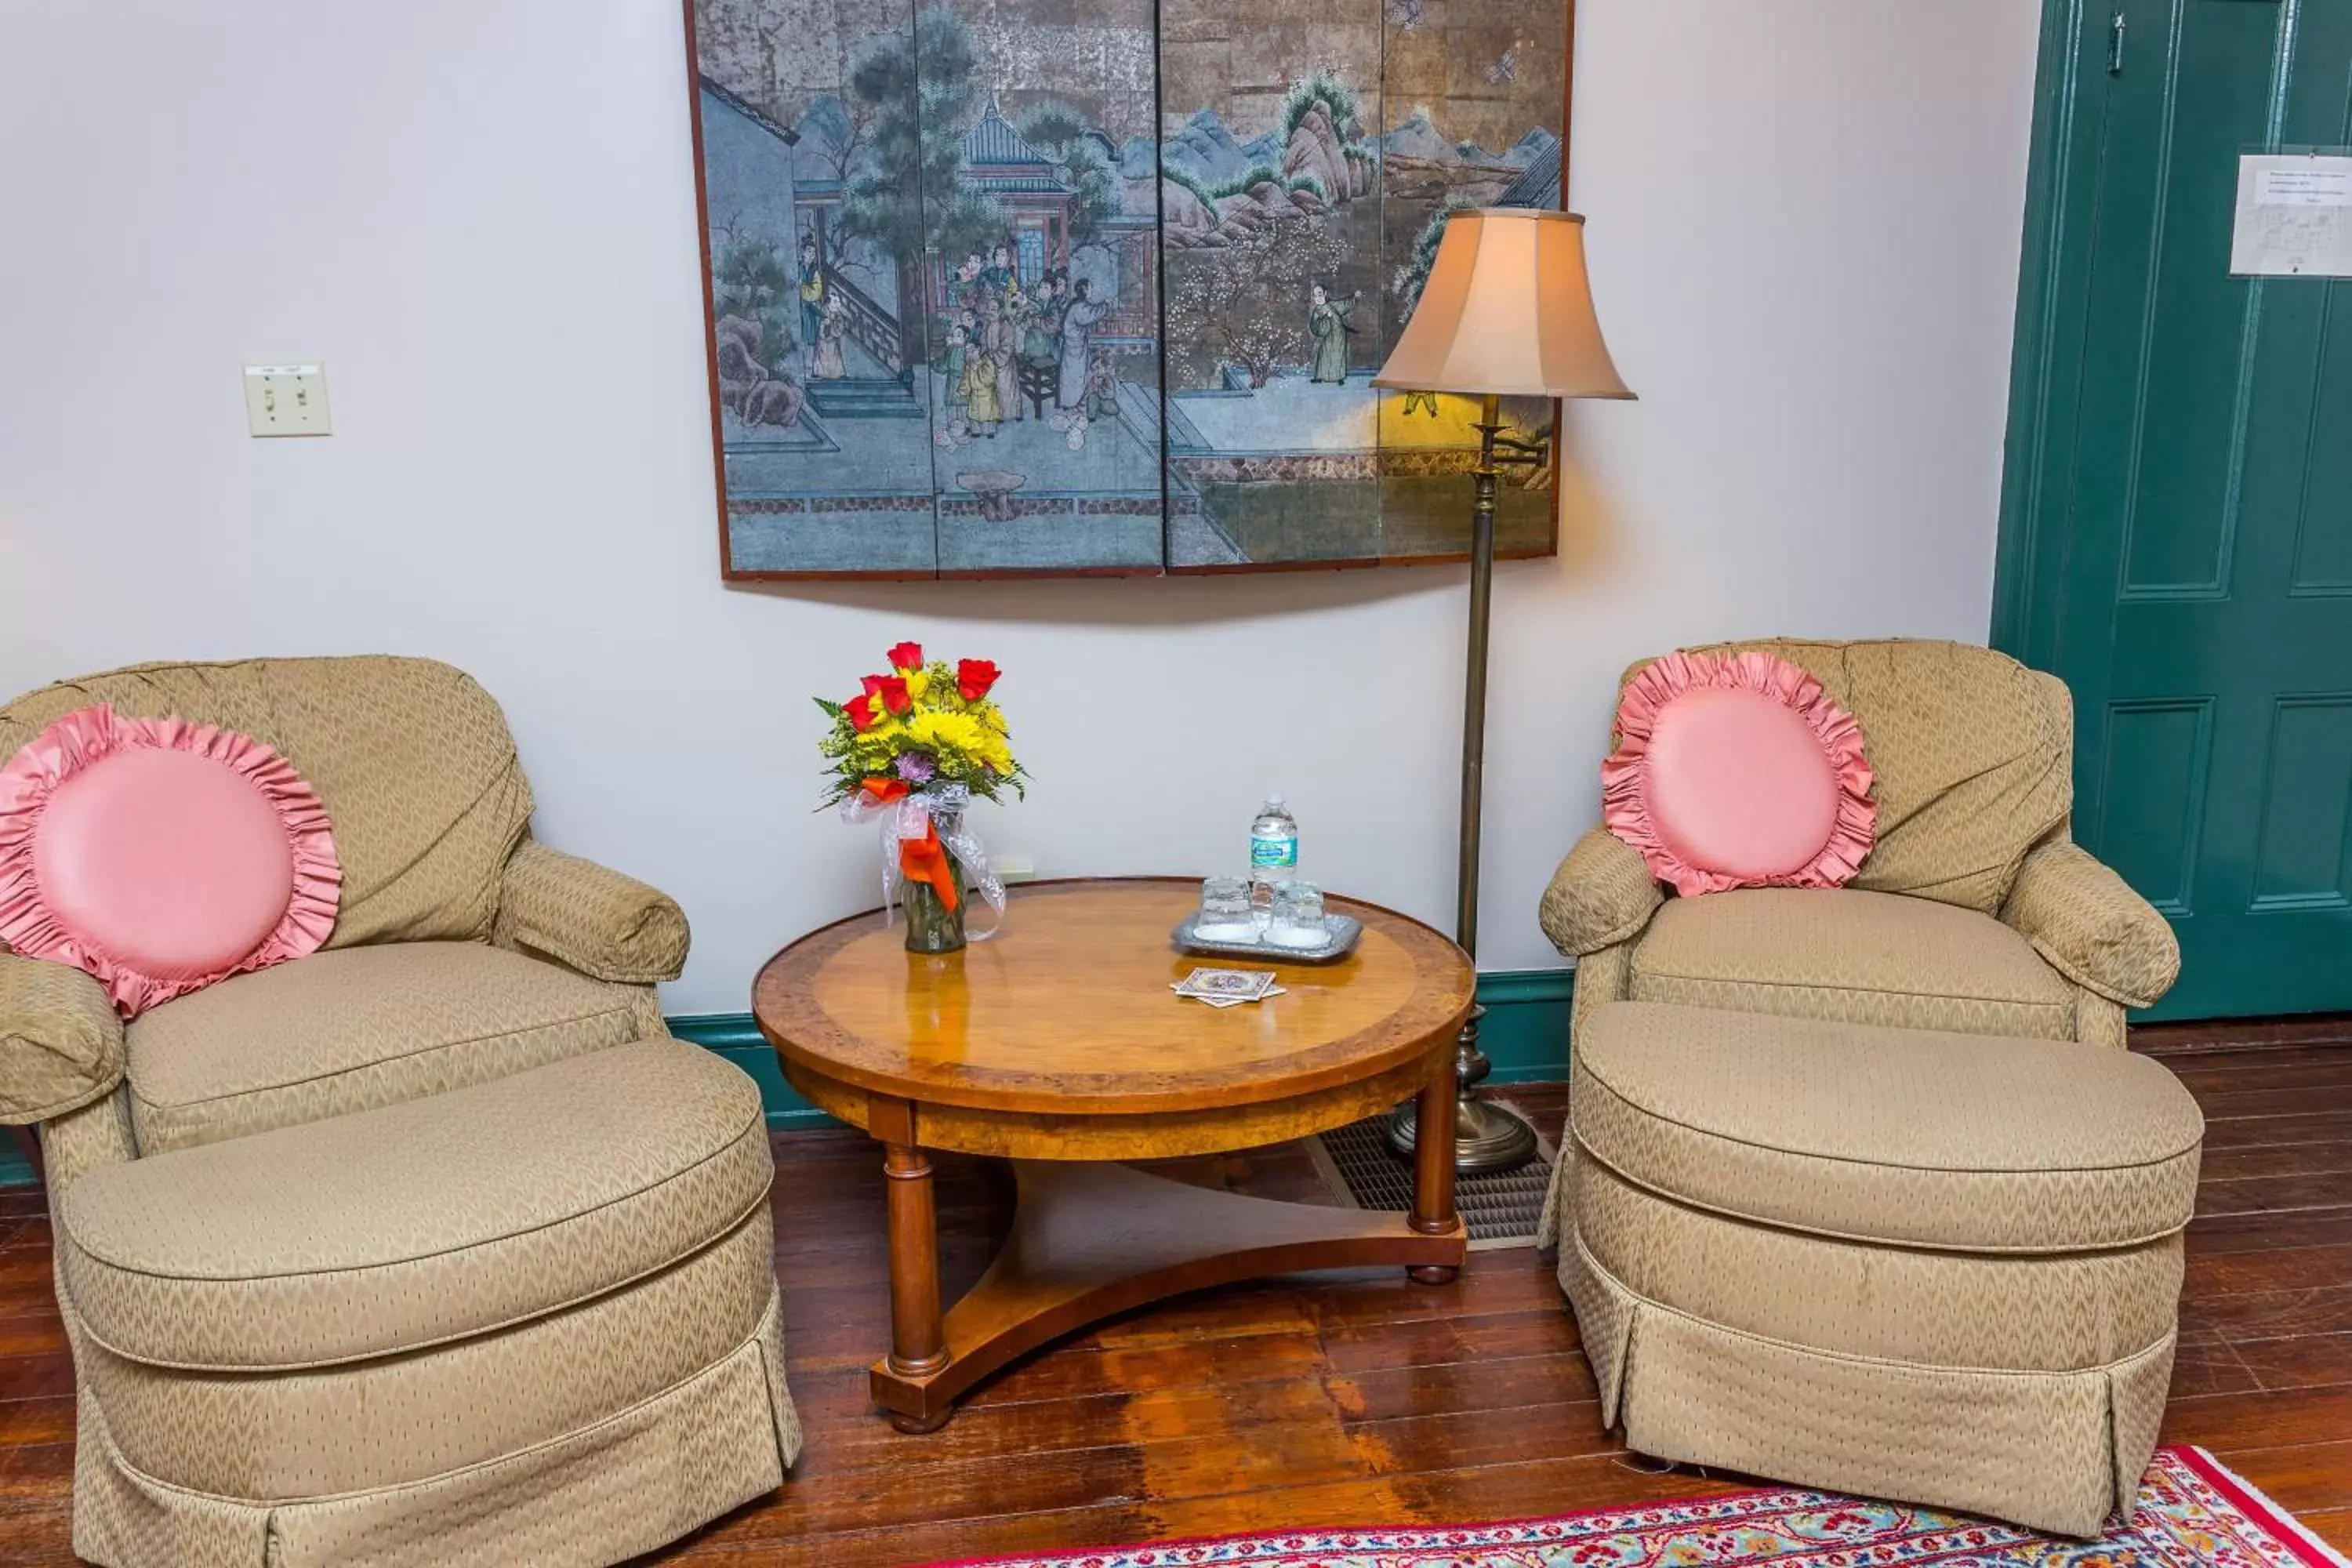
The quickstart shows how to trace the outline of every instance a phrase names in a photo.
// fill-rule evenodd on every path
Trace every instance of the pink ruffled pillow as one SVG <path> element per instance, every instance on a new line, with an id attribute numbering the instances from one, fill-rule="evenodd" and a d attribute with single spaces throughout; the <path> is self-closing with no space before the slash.
<path id="1" fill-rule="evenodd" d="M 124 1017 L 229 976 L 317 951 L 332 931 L 341 879 L 327 816 L 315 793 L 275 750 L 247 736 L 180 720 L 125 718 L 101 704 L 60 717 L 0 768 L 0 941 L 19 955 L 73 963 L 98 977 Z"/>
<path id="2" fill-rule="evenodd" d="M 1874 841 L 1874 805 L 1860 727 L 1803 668 L 1776 656 L 1752 650 L 1733 656 L 1675 653 L 1649 664 L 1623 689 L 1618 712 L 1619 746 L 1602 767 L 1605 825 L 1641 853 L 1654 875 L 1685 897 L 1751 886 L 1840 887 L 1853 878 Z"/>

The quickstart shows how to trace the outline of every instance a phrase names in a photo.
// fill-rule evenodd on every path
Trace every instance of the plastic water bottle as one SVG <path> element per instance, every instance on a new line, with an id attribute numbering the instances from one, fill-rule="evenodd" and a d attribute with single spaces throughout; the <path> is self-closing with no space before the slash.
<path id="1" fill-rule="evenodd" d="M 1254 915 L 1262 927 L 1271 919 L 1274 884 L 1296 877 L 1298 861 L 1298 826 L 1278 793 L 1268 795 L 1252 826 L 1250 862 L 1251 900 Z"/>

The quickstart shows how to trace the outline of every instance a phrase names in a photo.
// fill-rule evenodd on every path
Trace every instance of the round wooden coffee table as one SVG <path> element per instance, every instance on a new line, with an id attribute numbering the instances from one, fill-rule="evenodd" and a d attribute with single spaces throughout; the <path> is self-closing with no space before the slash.
<path id="1" fill-rule="evenodd" d="M 1366 926 L 1356 952 L 1328 965 L 1203 958 L 1177 952 L 1169 932 L 1197 900 L 1198 883 L 1158 879 L 1045 882 L 1015 889 L 999 937 L 940 957 L 911 955 L 878 910 L 823 928 L 778 952 L 755 981 L 754 1011 L 791 1083 L 814 1103 L 885 1144 L 892 1299 L 891 1349 L 871 1370 L 873 1395 L 904 1431 L 936 1430 L 972 1384 L 1025 1352 L 1099 1319 L 1181 1292 L 1297 1269 L 1399 1264 L 1425 1284 L 1454 1279 L 1466 1255 L 1452 1187 L 1455 1039 L 1473 1001 L 1473 967 L 1455 944 L 1417 921 L 1372 905 L 1329 900 Z M 1447 1130 L 1417 1148 L 1415 1211 L 1410 1215 L 1274 1202 L 1192 1187 L 1110 1163 L 1248 1149 L 1341 1126 L 1419 1095 L 1422 1128 Z M 983 1279 L 942 1317 L 929 1149 L 1014 1160 L 1019 1202 L 1011 1235 Z M 1169 986 L 1202 963 L 1274 969 L 1287 994 L 1223 1010 L 1174 995 Z"/>

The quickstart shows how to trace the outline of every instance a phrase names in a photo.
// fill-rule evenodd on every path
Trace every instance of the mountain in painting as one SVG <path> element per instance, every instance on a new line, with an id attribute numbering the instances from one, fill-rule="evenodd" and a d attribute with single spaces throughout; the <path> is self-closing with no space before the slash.
<path id="1" fill-rule="evenodd" d="M 1459 161 L 1463 154 L 1437 130 L 1425 110 L 1417 110 L 1409 119 L 1379 139 L 1382 151 L 1390 154 L 1443 163 Z"/>
<path id="2" fill-rule="evenodd" d="M 1181 132 L 1167 140 L 1160 150 L 1163 163 L 1213 188 L 1235 180 L 1250 170 L 1253 161 L 1213 110 L 1205 108 L 1196 112 Z"/>

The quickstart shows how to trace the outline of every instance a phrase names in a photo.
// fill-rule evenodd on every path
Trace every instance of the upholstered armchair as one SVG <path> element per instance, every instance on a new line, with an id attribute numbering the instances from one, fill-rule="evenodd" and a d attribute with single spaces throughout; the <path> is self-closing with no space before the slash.
<path id="1" fill-rule="evenodd" d="M 177 997 L 122 1023 L 98 982 L 72 966 L 0 952 L 0 1121 L 39 1125 L 55 1237 L 57 1290 L 79 1387 L 73 1547 L 105 1565 L 613 1563 L 653 1548 L 781 1482 L 801 1439 L 785 1384 L 767 1195 L 772 1172 L 756 1086 L 716 1056 L 667 1037 L 653 987 L 682 968 L 689 934 L 678 906 L 647 885 L 534 841 L 531 795 L 499 706 L 461 671 L 425 660 L 362 658 L 143 666 L 45 688 L 0 710 L 0 759 L 67 712 L 103 701 L 131 717 L 174 715 L 245 732 L 274 747 L 310 783 L 329 814 L 342 876 L 338 919 L 320 952 Z"/>
<path id="2" fill-rule="evenodd" d="M 1627 999 L 1902 1027 L 2124 1045 L 2126 1010 L 2160 998 L 2179 971 L 2179 946 L 2163 917 L 2069 837 L 2073 710 L 2064 683 L 1987 648 L 1948 642 L 1896 640 L 1846 642 L 1767 640 L 1711 645 L 1704 652 L 1771 651 L 1804 668 L 1859 721 L 1875 779 L 1876 842 L 1851 884 L 1840 889 L 1749 889 L 1685 900 L 1667 895 L 1635 849 L 1597 826 L 1570 848 L 1541 900 L 1539 921 L 1559 952 L 1577 959 L 1570 1037 L 1600 1005 Z"/>

